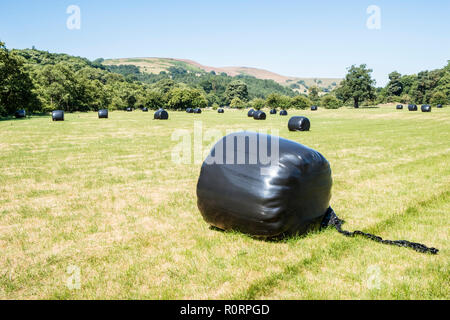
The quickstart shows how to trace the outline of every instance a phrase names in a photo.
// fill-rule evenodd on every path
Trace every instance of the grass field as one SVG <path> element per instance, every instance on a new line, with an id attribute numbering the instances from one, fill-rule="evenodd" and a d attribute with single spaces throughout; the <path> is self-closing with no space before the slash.
<path id="1" fill-rule="evenodd" d="M 0 299 L 284 299 L 450 299 L 449 257 L 450 167 L 450 109 L 433 109 L 431 113 L 396 111 L 394 105 L 379 108 L 297 111 L 289 113 L 308 116 L 312 123 L 312 132 L 292 133 L 287 130 L 288 117 L 270 116 L 263 122 L 248 119 L 245 111 L 227 111 L 223 116 L 209 110 L 200 115 L 171 112 L 169 121 L 152 121 L 153 113 L 110 112 L 110 119 L 100 121 L 95 113 L 66 114 L 66 122 L 52 122 L 50 117 L 35 117 L 24 120 L 0 121 Z M 418 253 L 409 249 L 387 246 L 360 238 L 346 238 L 331 229 L 280 242 L 260 242 L 242 234 L 213 231 L 203 221 L 196 205 L 196 184 L 201 164 L 176 164 L 171 159 L 172 148 L 180 142 L 170 139 L 175 129 L 186 129 L 192 132 L 194 119 L 202 121 L 203 129 L 236 130 L 278 129 L 282 137 L 297 141 L 320 151 L 331 163 L 334 179 L 332 205 L 338 215 L 347 221 L 345 228 L 375 233 L 387 239 L 404 239 L 423 243 L 441 249 L 437 256 Z M 80 287 L 69 286 L 77 277 L 79 271 Z"/>

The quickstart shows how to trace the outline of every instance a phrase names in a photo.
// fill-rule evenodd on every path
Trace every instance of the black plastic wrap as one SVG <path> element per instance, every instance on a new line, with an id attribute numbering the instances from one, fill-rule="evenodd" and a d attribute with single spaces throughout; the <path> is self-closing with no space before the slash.
<path id="1" fill-rule="evenodd" d="M 267 238 L 277 238 L 304 233 L 312 229 L 318 228 L 329 207 L 331 195 L 332 180 L 329 162 L 318 152 L 296 142 L 268 135 L 251 132 L 240 132 L 231 134 L 221 139 L 214 147 L 202 166 L 197 186 L 198 207 L 206 223 L 223 230 L 236 230 L 256 237 Z M 267 154 L 273 160 L 267 161 L 261 154 Z"/>
<path id="2" fill-rule="evenodd" d="M 195 108 L 193 111 L 193 113 L 197 114 L 201 114 L 202 112 L 203 111 L 199 108 Z"/>
<path id="3" fill-rule="evenodd" d="M 418 110 L 417 105 L 411 104 L 408 105 L 408 110 L 411 111 L 416 111 Z"/>
<path id="4" fill-rule="evenodd" d="M 314 105 L 312 106 L 311 107 L 311 111 L 317 111 L 318 110 L 318 106 Z"/>
<path id="5" fill-rule="evenodd" d="M 219 108 L 218 111 L 218 113 L 224 113 L 224 109 L 223 108 Z"/>
<path id="6" fill-rule="evenodd" d="M 438 104 L 437 107 L 438 108 L 442 108 L 442 104 Z"/>
<path id="7" fill-rule="evenodd" d="M 397 105 L 396 108 L 398 110 L 402 110 L 403 109 L 403 105 Z"/>
<path id="8" fill-rule="evenodd" d="M 253 109 L 250 109 L 247 114 L 248 117 L 253 117 L 255 112 L 257 112 Z"/>
<path id="9" fill-rule="evenodd" d="M 98 116 L 101 120 L 102 118 L 107 119 L 108 117 L 108 110 L 106 109 L 102 109 L 98 111 Z"/>
<path id="10" fill-rule="evenodd" d="M 192 113 L 195 111 L 191 108 L 187 108 L 186 111 L 188 113 Z"/>
<path id="11" fill-rule="evenodd" d="M 287 116 L 288 114 L 289 113 L 285 110 L 281 110 L 280 112 L 280 116 Z"/>
<path id="12" fill-rule="evenodd" d="M 64 121 L 64 111 L 60 110 L 54 110 L 56 111 L 52 111 L 52 120 L 55 121 Z"/>
<path id="13" fill-rule="evenodd" d="M 146 107 L 145 107 L 143 108 L 142 109 L 143 112 L 147 112 L 150 110 Z"/>
<path id="14" fill-rule="evenodd" d="M 288 123 L 288 127 L 289 131 L 309 131 L 310 129 L 310 121 L 308 118 L 301 116 L 293 116 L 295 117 L 291 117 Z"/>
<path id="15" fill-rule="evenodd" d="M 254 112 L 253 117 L 256 120 L 266 120 L 266 115 L 263 111 L 259 110 Z"/>
<path id="16" fill-rule="evenodd" d="M 277 114 L 277 110 L 275 109 L 271 109 L 270 112 L 271 115 L 273 115 Z"/>
<path id="17" fill-rule="evenodd" d="M 431 112 L 431 106 L 426 104 L 421 106 L 421 111 L 424 112 Z"/>
<path id="18" fill-rule="evenodd" d="M 167 120 L 169 117 L 168 112 L 163 109 L 159 109 L 159 110 L 155 112 L 154 117 L 155 120 Z"/>
<path id="19" fill-rule="evenodd" d="M 26 111 L 22 109 L 21 110 L 17 110 L 14 115 L 16 119 L 17 118 L 25 118 L 26 116 Z"/>

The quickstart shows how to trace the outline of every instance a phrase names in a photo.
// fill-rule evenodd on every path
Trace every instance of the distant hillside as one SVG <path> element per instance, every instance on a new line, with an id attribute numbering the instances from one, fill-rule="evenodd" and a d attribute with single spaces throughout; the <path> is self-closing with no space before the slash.
<path id="1" fill-rule="evenodd" d="M 282 85 L 287 86 L 296 91 L 305 94 L 310 86 L 316 85 L 320 88 L 330 91 L 338 85 L 342 79 L 336 78 L 310 78 L 290 77 L 281 75 L 262 69 L 246 67 L 217 67 L 205 66 L 191 60 L 183 59 L 161 58 L 125 58 L 123 59 L 111 59 L 102 61 L 104 65 L 133 65 L 139 68 L 140 71 L 144 73 L 158 74 L 163 71 L 167 72 L 171 68 L 176 67 L 180 67 L 192 73 L 201 73 L 214 71 L 216 74 L 225 73 L 229 76 L 247 75 L 252 76 L 258 79 L 269 80 L 273 80 Z"/>

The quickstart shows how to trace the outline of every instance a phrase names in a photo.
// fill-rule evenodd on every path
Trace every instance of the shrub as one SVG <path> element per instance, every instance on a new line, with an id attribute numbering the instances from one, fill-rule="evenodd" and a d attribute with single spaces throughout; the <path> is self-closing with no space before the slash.
<path id="1" fill-rule="evenodd" d="M 325 95 L 321 100 L 321 106 L 322 106 L 327 109 L 337 109 L 341 107 L 342 106 L 342 102 L 332 95 Z"/>
<path id="2" fill-rule="evenodd" d="M 313 104 L 311 100 L 304 96 L 300 95 L 295 97 L 291 100 L 291 107 L 297 109 L 304 109 L 308 108 Z"/>

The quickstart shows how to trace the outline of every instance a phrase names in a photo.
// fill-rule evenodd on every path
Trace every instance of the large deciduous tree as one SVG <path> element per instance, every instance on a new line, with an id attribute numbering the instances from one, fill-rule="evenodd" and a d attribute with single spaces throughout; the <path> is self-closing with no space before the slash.
<path id="1" fill-rule="evenodd" d="M 228 101 L 228 102 L 232 103 L 231 102 L 234 98 L 238 98 L 242 101 L 247 102 L 249 97 L 247 84 L 240 80 L 236 80 L 231 82 L 230 82 L 227 87 L 225 94 Z"/>
<path id="2" fill-rule="evenodd" d="M 359 108 L 359 103 L 367 99 L 373 99 L 375 96 L 375 80 L 371 78 L 372 69 L 367 69 L 367 65 L 363 64 L 358 67 L 353 64 L 348 70 L 348 72 L 345 78 L 341 83 L 340 87 L 336 91 L 336 96 L 345 102 L 352 98 L 355 109 L 356 108 Z"/>
<path id="3" fill-rule="evenodd" d="M 0 41 L 0 115 L 5 116 L 9 114 L 13 114 L 17 109 L 26 109 L 28 112 L 38 108 L 38 100 L 37 100 L 33 90 L 34 88 L 33 83 L 24 65 L 24 59 L 11 52 L 6 48 L 4 43 Z"/>

